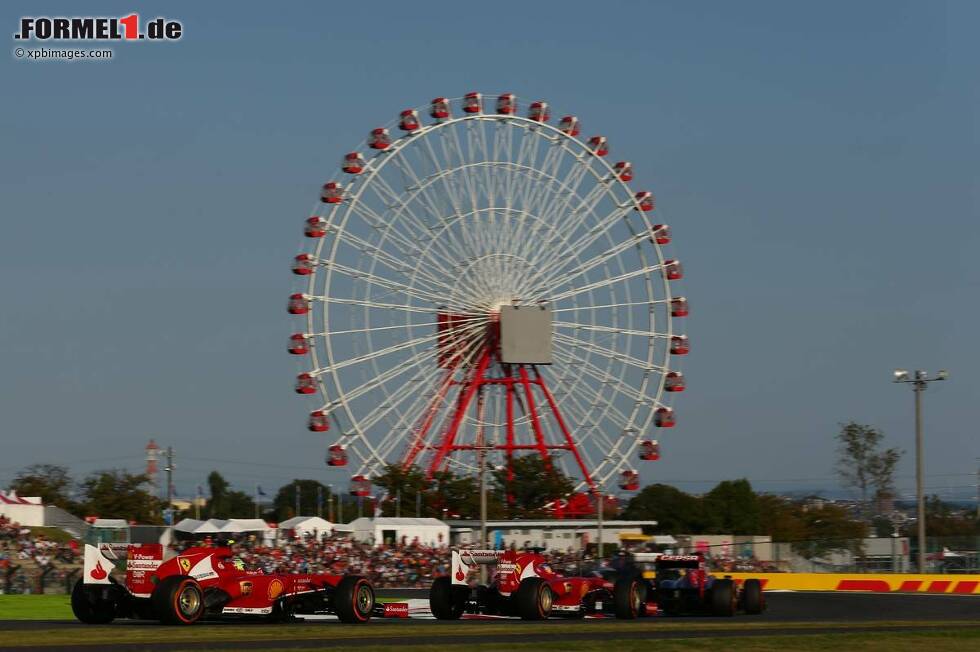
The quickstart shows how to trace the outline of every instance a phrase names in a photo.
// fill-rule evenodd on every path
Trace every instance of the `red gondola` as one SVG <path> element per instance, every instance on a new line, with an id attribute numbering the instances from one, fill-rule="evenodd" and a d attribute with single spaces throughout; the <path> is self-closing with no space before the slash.
<path id="1" fill-rule="evenodd" d="M 304 236 L 311 238 L 318 238 L 323 237 L 326 233 L 327 221 L 323 218 L 318 216 L 314 216 L 307 219 L 304 229 Z"/>
<path id="2" fill-rule="evenodd" d="M 430 105 L 430 116 L 437 120 L 443 120 L 449 118 L 450 114 L 450 105 L 448 99 L 443 97 L 439 97 L 434 99 L 433 99 Z"/>
<path id="3" fill-rule="evenodd" d="M 687 355 L 690 351 L 689 341 L 687 335 L 675 335 L 671 337 L 670 346 L 670 353 L 673 355 Z"/>
<path id="4" fill-rule="evenodd" d="M 671 230 L 668 224 L 655 224 L 651 230 L 651 238 L 659 245 L 663 245 L 671 243 Z"/>
<path id="5" fill-rule="evenodd" d="M 303 253 L 296 256 L 292 267 L 292 272 L 297 275 L 311 275 L 314 269 L 314 263 L 312 257 L 308 254 Z"/>
<path id="6" fill-rule="evenodd" d="M 295 387 L 296 394 L 314 394 L 317 390 L 317 382 L 315 377 L 308 373 L 302 373 L 297 376 Z"/>
<path id="7" fill-rule="evenodd" d="M 588 141 L 588 146 L 592 153 L 600 157 L 608 155 L 609 150 L 607 138 L 603 136 L 593 136 Z"/>
<path id="8" fill-rule="evenodd" d="M 369 479 L 362 475 L 356 475 L 351 477 L 350 488 L 350 493 L 355 496 L 369 496 L 371 489 L 371 483 Z"/>
<path id="9" fill-rule="evenodd" d="M 676 260 L 671 259 L 664 262 L 663 269 L 664 278 L 670 281 L 678 280 L 683 278 L 683 270 L 680 262 Z"/>
<path id="10" fill-rule="evenodd" d="M 621 473 L 619 486 L 621 490 L 628 491 L 635 491 L 639 489 L 639 475 L 637 471 L 633 470 L 626 470 Z"/>
<path id="11" fill-rule="evenodd" d="M 290 295 L 287 309 L 290 314 L 299 315 L 305 314 L 309 312 L 309 302 L 303 294 L 299 293 Z"/>
<path id="12" fill-rule="evenodd" d="M 547 102 L 541 101 L 535 101 L 530 105 L 528 115 L 529 119 L 539 122 L 547 122 L 550 118 L 549 108 Z"/>
<path id="13" fill-rule="evenodd" d="M 363 170 L 366 164 L 364 157 L 358 152 L 350 152 L 344 156 L 342 163 L 342 169 L 345 173 L 352 174 L 360 174 Z"/>
<path id="14" fill-rule="evenodd" d="M 328 448 L 327 463 L 328 466 L 346 466 L 348 462 L 348 459 L 346 451 L 344 447 L 339 445 L 333 445 Z"/>
<path id="15" fill-rule="evenodd" d="M 648 191 L 642 191 L 635 194 L 635 200 L 638 205 L 638 210 L 645 212 L 653 211 L 655 206 L 655 201 L 653 193 Z"/>
<path id="16" fill-rule="evenodd" d="M 654 422 L 657 427 L 666 428 L 674 427 L 676 423 L 676 417 L 673 409 L 665 407 L 661 407 L 656 410 L 654 414 Z"/>
<path id="17" fill-rule="evenodd" d="M 463 111 L 466 113 L 473 114 L 480 113 L 482 110 L 482 97 L 480 93 L 476 92 L 472 92 L 465 95 L 462 102 Z"/>
<path id="18" fill-rule="evenodd" d="M 343 187 L 340 183 L 334 182 L 328 182 L 322 186 L 320 198 L 322 202 L 332 204 L 340 203 L 343 198 Z"/>
<path id="19" fill-rule="evenodd" d="M 633 180 L 633 167 L 630 161 L 619 161 L 614 166 L 614 171 L 617 177 L 622 181 L 627 182 Z"/>
<path id="20" fill-rule="evenodd" d="M 516 112 L 517 104 L 514 94 L 509 93 L 505 93 L 497 97 L 496 110 L 498 114 L 507 115 L 511 115 Z"/>
<path id="21" fill-rule="evenodd" d="M 387 149 L 391 144 L 391 140 L 389 132 L 386 128 L 376 128 L 371 131 L 368 138 L 368 144 L 372 149 L 381 150 Z"/>
<path id="22" fill-rule="evenodd" d="M 660 448 L 658 440 L 646 440 L 641 443 L 641 447 L 639 455 L 640 459 L 647 461 L 656 461 L 660 459 Z"/>
<path id="23" fill-rule="evenodd" d="M 689 314 L 689 307 L 687 299 L 683 297 L 672 298 L 670 302 L 671 317 L 687 317 Z"/>
<path id="24" fill-rule="evenodd" d="M 306 336 L 301 333 L 295 333 L 289 337 L 288 352 L 294 355 L 304 355 L 309 352 L 309 348 Z"/>
<path id="25" fill-rule="evenodd" d="M 570 136 L 578 136 L 580 133 L 580 124 L 578 118 L 572 115 L 564 116 L 559 123 L 559 130 L 564 133 Z"/>
<path id="26" fill-rule="evenodd" d="M 317 410 L 310 413 L 307 429 L 314 432 L 325 432 L 329 431 L 329 416 L 324 410 Z"/>
<path id="27" fill-rule="evenodd" d="M 399 127 L 402 130 L 408 132 L 412 132 L 420 129 L 421 125 L 418 116 L 418 111 L 413 109 L 409 109 L 401 112 L 400 116 Z"/>
<path id="28" fill-rule="evenodd" d="M 681 392 L 686 389 L 686 385 L 683 373 L 670 371 L 666 374 L 664 384 L 664 390 L 668 392 Z"/>

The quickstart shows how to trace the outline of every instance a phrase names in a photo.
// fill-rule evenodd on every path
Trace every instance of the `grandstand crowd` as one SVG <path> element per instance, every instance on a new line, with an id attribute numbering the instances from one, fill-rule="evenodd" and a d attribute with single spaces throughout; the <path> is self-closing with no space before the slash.
<path id="1" fill-rule="evenodd" d="M 241 535 L 232 545 L 237 555 L 247 567 L 270 573 L 355 573 L 367 576 L 376 587 L 428 587 L 433 578 L 447 574 L 449 569 L 449 550 L 447 546 L 428 546 L 412 540 L 393 545 L 374 545 L 339 536 L 305 534 L 281 539 L 270 545 L 255 535 Z M 81 563 L 80 543 L 76 540 L 60 543 L 0 516 L 0 593 L 63 592 L 78 571 Z M 570 549 L 563 553 L 548 552 L 549 561 L 556 570 L 570 575 L 579 573 L 585 568 L 595 568 L 595 560 Z M 756 560 L 715 558 L 708 556 L 709 564 L 714 570 L 727 572 L 739 570 L 755 571 L 772 570 Z M 178 552 L 193 545 L 220 543 L 207 539 L 203 541 L 183 541 L 172 544 L 173 551 Z"/>

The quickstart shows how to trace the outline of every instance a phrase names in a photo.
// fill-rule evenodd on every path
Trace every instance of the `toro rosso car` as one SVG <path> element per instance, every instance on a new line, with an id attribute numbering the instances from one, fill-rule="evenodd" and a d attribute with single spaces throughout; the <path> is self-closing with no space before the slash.
<path id="1" fill-rule="evenodd" d="M 760 581 L 756 579 L 747 579 L 739 586 L 730 578 L 718 578 L 708 573 L 704 558 L 699 555 L 659 555 L 655 562 L 655 576 L 652 583 L 653 599 L 661 612 L 667 615 L 693 614 L 723 616 L 733 616 L 738 612 L 749 614 L 760 614 L 765 610 L 766 605 Z"/>
<path id="2" fill-rule="evenodd" d="M 230 547 L 192 547 L 165 561 L 161 544 L 104 544 L 98 547 L 86 545 L 82 578 L 75 584 L 71 597 L 71 606 L 76 617 L 84 623 L 103 624 L 118 618 L 154 619 L 166 624 L 190 625 L 204 617 L 233 615 L 266 617 L 275 620 L 287 620 L 297 616 L 316 614 L 333 614 L 345 623 L 364 623 L 373 615 L 407 617 L 407 605 L 376 605 L 373 587 L 364 577 L 353 575 L 265 573 L 259 570 L 247 570 Z M 109 572 L 125 558 L 125 584 L 120 584 Z"/>
<path id="3" fill-rule="evenodd" d="M 632 619 L 644 614 L 646 603 L 646 585 L 639 577 L 625 577 L 612 581 L 599 577 L 566 577 L 554 571 L 539 552 L 488 550 L 452 550 L 451 575 L 435 579 L 430 590 L 430 609 L 437 619 L 459 619 L 464 613 L 519 617 L 525 620 L 542 620 L 556 614 L 577 619 L 589 615 L 614 615 L 618 618 Z M 471 588 L 467 581 L 471 570 L 482 564 L 495 564 L 490 583 Z"/>

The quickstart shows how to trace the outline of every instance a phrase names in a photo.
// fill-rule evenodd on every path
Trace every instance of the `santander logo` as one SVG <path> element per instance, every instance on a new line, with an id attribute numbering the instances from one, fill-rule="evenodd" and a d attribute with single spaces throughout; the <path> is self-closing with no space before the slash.
<path id="1" fill-rule="evenodd" d="M 462 581 L 464 580 L 466 576 L 464 572 L 461 569 L 456 572 L 455 576 L 458 581 Z"/>
<path id="2" fill-rule="evenodd" d="M 90 575 L 93 579 L 98 580 L 102 580 L 106 578 L 108 574 L 102 565 L 100 560 L 95 567 L 91 570 Z"/>

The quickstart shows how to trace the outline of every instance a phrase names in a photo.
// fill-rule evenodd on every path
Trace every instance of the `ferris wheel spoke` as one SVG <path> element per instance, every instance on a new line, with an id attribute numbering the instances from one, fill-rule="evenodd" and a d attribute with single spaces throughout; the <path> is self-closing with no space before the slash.
<path id="1" fill-rule="evenodd" d="M 583 324 L 572 322 L 554 321 L 553 326 L 561 328 L 568 328 L 578 330 L 584 330 L 630 336 L 665 339 L 671 337 L 668 333 L 653 331 L 644 331 L 632 330 L 594 325 Z"/>
<path id="2" fill-rule="evenodd" d="M 609 387 L 612 393 L 619 394 L 633 402 L 642 402 L 647 400 L 645 396 L 638 392 L 634 391 L 620 378 L 597 367 L 583 358 L 572 353 L 562 352 L 555 357 L 565 361 L 570 365 L 581 367 L 581 371 L 600 384 L 600 388 Z"/>
<path id="3" fill-rule="evenodd" d="M 645 236 L 634 236 L 621 242 L 588 260 L 567 271 L 563 270 L 568 264 L 558 264 L 550 276 L 546 279 L 546 283 L 552 282 L 560 276 L 562 284 L 566 284 L 570 281 L 589 272 L 610 260 L 635 247 L 643 240 Z"/>
<path id="4" fill-rule="evenodd" d="M 555 302 L 569 298 L 587 292 L 612 285 L 656 271 L 663 267 L 659 264 L 647 266 L 639 269 L 616 276 L 565 291 L 550 297 L 551 302 Z"/>
<path id="5" fill-rule="evenodd" d="M 393 280 L 385 278 L 335 262 L 325 261 L 322 265 L 330 270 L 338 272 L 354 279 L 388 289 L 422 301 L 431 301 L 437 303 L 442 299 L 441 295 L 414 288 Z"/>
<path id="6" fill-rule="evenodd" d="M 552 313 L 559 313 L 577 311 L 595 311 L 600 309 L 615 308 L 625 308 L 641 306 L 650 306 L 670 303 L 667 299 L 651 299 L 650 300 L 627 302 L 623 302 L 607 304 L 577 306 L 566 308 L 552 309 Z"/>
<path id="7" fill-rule="evenodd" d="M 653 364 L 652 362 L 639 359 L 624 353 L 573 337 L 560 333 L 554 333 L 555 340 L 560 340 L 576 348 L 584 349 L 589 351 L 632 366 L 645 371 L 655 371 L 662 372 L 667 370 L 665 367 Z"/>

